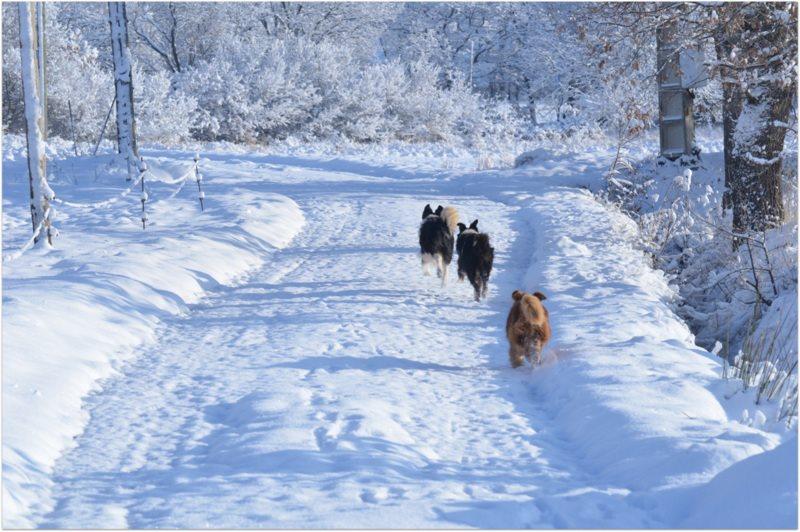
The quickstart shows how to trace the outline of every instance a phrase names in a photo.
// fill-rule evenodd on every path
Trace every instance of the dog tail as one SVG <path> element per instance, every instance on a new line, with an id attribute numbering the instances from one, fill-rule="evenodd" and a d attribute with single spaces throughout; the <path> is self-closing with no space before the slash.
<path id="1" fill-rule="evenodd" d="M 451 234 L 455 234 L 459 218 L 456 208 L 450 206 L 446 206 L 442 211 L 440 215 L 441 217 L 446 223 Z"/>

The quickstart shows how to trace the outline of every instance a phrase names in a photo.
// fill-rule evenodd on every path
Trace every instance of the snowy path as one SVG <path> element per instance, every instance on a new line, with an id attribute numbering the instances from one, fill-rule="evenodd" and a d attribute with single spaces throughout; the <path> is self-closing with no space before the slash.
<path id="1" fill-rule="evenodd" d="M 480 217 L 482 227 L 491 232 L 498 256 L 490 304 L 474 305 L 468 284 L 451 285 L 442 292 L 435 277 L 421 277 L 416 250 L 416 229 L 424 195 L 394 192 L 397 186 L 375 182 L 363 193 L 341 193 L 341 187 L 316 188 L 299 197 L 293 194 L 307 216 L 306 228 L 290 247 L 238 289 L 221 289 L 185 317 L 165 324 L 162 340 L 88 401 L 92 419 L 74 450 L 57 466 L 57 509 L 44 522 L 52 527 L 356 526 L 537 525 L 539 511 L 528 503 L 533 491 L 568 476 L 534 406 L 526 397 L 524 380 L 507 367 L 502 328 L 509 290 L 529 265 L 525 252 L 510 257 L 511 242 L 520 237 L 505 223 L 515 208 L 479 198 L 452 198 L 465 218 Z"/>
<path id="2" fill-rule="evenodd" d="M 533 251 L 546 249 L 535 221 L 521 213 L 520 201 L 500 202 L 503 184 L 479 197 L 475 183 L 487 183 L 485 176 L 415 176 L 404 171 L 349 165 L 350 172 L 273 158 L 271 162 L 218 160 L 217 174 L 228 163 L 230 182 L 262 191 L 268 173 L 269 190 L 290 196 L 302 207 L 307 223 L 296 239 L 238 288 L 218 288 L 186 316 L 165 321 L 159 341 L 87 399 L 89 426 L 55 467 L 55 509 L 38 522 L 44 527 L 193 527 L 485 527 L 654 526 L 679 522 L 680 515 L 664 522 L 650 500 L 627 496 L 635 483 L 627 466 L 614 478 L 613 461 L 631 458 L 642 468 L 641 490 L 657 488 L 669 472 L 710 476 L 732 461 L 775 445 L 754 431 L 732 432 L 724 413 L 706 414 L 710 394 L 676 412 L 664 409 L 650 424 L 674 431 L 647 435 L 648 421 L 628 420 L 631 405 L 603 395 L 604 382 L 614 384 L 615 366 L 645 370 L 623 374 L 648 409 L 664 395 L 660 384 L 636 384 L 654 366 L 645 350 L 667 338 L 673 351 L 688 356 L 685 340 L 668 340 L 681 334 L 655 298 L 650 302 L 664 332 L 629 341 L 635 360 L 620 365 L 607 356 L 594 359 L 569 358 L 537 375 L 508 367 L 503 328 L 511 291 L 529 279 Z M 474 304 L 469 285 L 452 283 L 442 291 L 436 278 L 421 276 L 415 236 L 422 207 L 428 202 L 457 205 L 464 220 L 478 217 L 497 249 L 488 302 Z M 576 263 L 591 284 L 607 286 L 590 272 L 597 265 L 588 248 L 560 239 L 551 255 L 564 254 L 562 279 L 579 282 L 569 269 Z M 596 231 L 606 221 L 599 209 L 580 219 L 588 195 L 575 194 L 554 222 Z M 710 380 L 716 369 L 706 359 L 693 354 L 688 366 L 660 380 L 679 382 L 683 371 Z M 590 335 L 587 340 L 556 321 L 556 335 L 571 336 L 565 346 L 577 353 L 601 340 Z M 672 465 L 690 447 L 693 461 L 649 475 L 649 457 L 657 466 L 666 452 Z M 621 275 L 637 275 L 644 262 L 634 256 L 624 265 L 597 264 Z M 558 410 L 581 398 L 569 396 L 573 381 L 578 394 L 595 395 L 572 417 Z M 592 320 L 591 305 L 571 304 L 569 296 L 553 305 L 565 316 L 579 308 Z M 528 198 L 544 204 L 563 198 L 565 193 L 547 187 Z M 731 442 L 724 457 L 707 464 L 722 448 L 711 440 L 723 430 Z M 588 450 L 576 425 L 586 421 L 595 423 Z M 641 442 L 627 457 L 619 441 Z M 558 286 L 543 268 L 545 286 Z M 625 284 L 614 280 L 605 295 Z M 634 308 L 644 324 L 650 314 Z M 621 352 L 611 342 L 604 352 Z M 590 448 L 599 436 L 604 445 Z"/>

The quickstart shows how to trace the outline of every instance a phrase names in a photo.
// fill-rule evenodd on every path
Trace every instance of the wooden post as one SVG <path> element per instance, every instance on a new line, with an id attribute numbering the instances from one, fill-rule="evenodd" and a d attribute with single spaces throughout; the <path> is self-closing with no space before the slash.
<path id="1" fill-rule="evenodd" d="M 202 175 L 199 170 L 199 153 L 196 153 L 194 157 L 194 171 L 197 185 L 198 189 L 198 197 L 201 207 L 201 211 L 204 211 L 204 193 L 201 186 L 202 179 Z"/>
<path id="2" fill-rule="evenodd" d="M 128 165 L 128 180 L 132 179 L 133 168 L 138 168 L 138 160 L 139 154 L 136 140 L 135 119 L 133 94 L 131 55 L 129 48 L 126 7 L 124 2 L 109 2 L 108 5 L 113 57 L 117 116 L 117 130 L 118 152 L 126 158 Z"/>
<path id="3" fill-rule="evenodd" d="M 140 197 L 142 205 L 141 219 L 143 230 L 146 228 L 147 217 L 146 210 L 146 203 L 148 199 L 148 196 L 145 190 L 145 174 L 147 170 L 147 166 L 142 159 L 138 167 L 140 172 L 141 192 L 141 197 Z"/>

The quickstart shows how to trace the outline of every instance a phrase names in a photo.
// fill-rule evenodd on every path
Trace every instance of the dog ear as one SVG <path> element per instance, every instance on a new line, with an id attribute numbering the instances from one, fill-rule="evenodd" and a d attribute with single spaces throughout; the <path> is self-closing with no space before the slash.
<path id="1" fill-rule="evenodd" d="M 539 299 L 541 301 L 543 301 L 547 299 L 547 297 L 542 293 L 537 291 L 532 294 Z"/>
<path id="2" fill-rule="evenodd" d="M 465 224 L 460 222 L 457 224 L 459 228 L 459 233 L 460 233 L 464 232 L 467 228 Z"/>
<path id="3" fill-rule="evenodd" d="M 524 295 L 524 293 L 518 290 L 515 290 L 512 294 L 512 299 L 516 301 L 520 300 Z"/>
<path id="4" fill-rule="evenodd" d="M 478 230 L 477 229 L 478 223 L 478 219 L 476 219 L 469 225 L 470 229 Z"/>
<path id="5" fill-rule="evenodd" d="M 437 216 L 440 215 L 443 210 L 443 206 L 439 205 L 436 210 L 435 213 Z"/>
<path id="6" fill-rule="evenodd" d="M 422 218 L 424 219 L 428 216 L 434 213 L 433 212 L 433 211 L 430 205 L 431 204 L 426 204 L 422 214 Z"/>

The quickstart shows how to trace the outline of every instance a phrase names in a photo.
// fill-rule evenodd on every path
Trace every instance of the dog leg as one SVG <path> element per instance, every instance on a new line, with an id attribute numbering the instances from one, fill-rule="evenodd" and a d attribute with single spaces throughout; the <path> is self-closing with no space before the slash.
<path id="1" fill-rule="evenodd" d="M 430 264 L 432 260 L 432 256 L 424 252 L 421 256 L 421 264 L 423 272 L 423 275 L 427 276 L 431 275 L 430 268 Z"/>
<path id="2" fill-rule="evenodd" d="M 535 365 L 540 365 L 542 361 L 542 348 L 543 348 L 542 344 L 541 339 L 537 337 L 533 343 L 533 351 L 535 355 Z"/>
<path id="3" fill-rule="evenodd" d="M 532 359 L 532 344 L 530 336 L 526 336 L 523 342 L 523 348 L 525 359 L 533 366 L 535 365 Z"/>
<path id="4" fill-rule="evenodd" d="M 441 264 L 442 270 L 442 287 L 446 286 L 448 270 L 448 265 L 445 264 L 443 258 L 440 257 Z"/>
<path id="5" fill-rule="evenodd" d="M 519 346 L 511 345 L 509 351 L 509 357 L 512 368 L 517 368 L 523 365 L 525 360 L 525 357 Z"/>
<path id="6" fill-rule="evenodd" d="M 480 277 L 476 277 L 474 281 L 471 283 L 473 287 L 474 291 L 474 298 L 476 302 L 479 302 L 481 298 L 482 288 L 481 279 Z"/>

